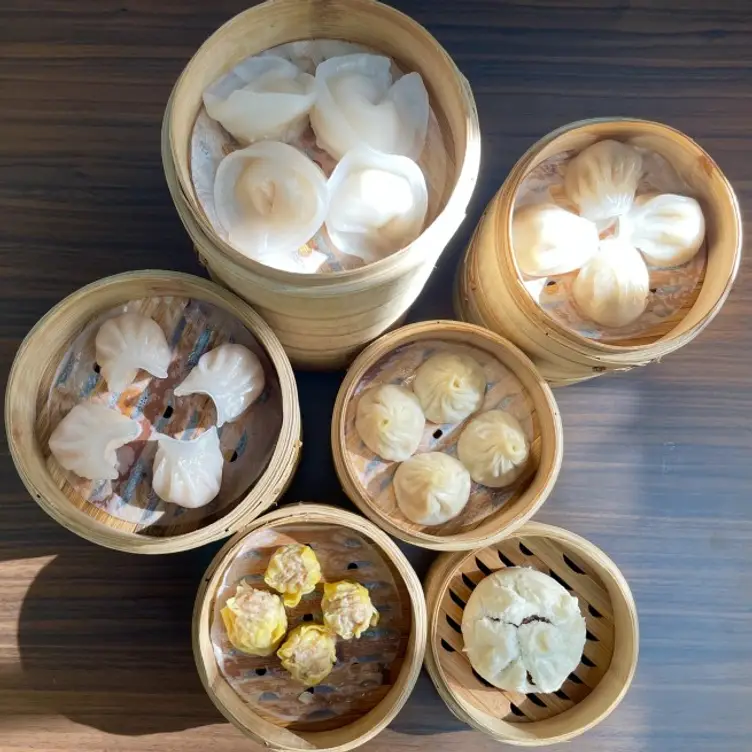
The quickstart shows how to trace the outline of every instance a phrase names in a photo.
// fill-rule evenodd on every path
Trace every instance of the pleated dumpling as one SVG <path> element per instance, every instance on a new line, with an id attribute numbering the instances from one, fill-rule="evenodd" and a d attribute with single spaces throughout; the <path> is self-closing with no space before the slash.
<path id="1" fill-rule="evenodd" d="M 564 188 L 569 199 L 577 205 L 581 216 L 596 222 L 611 219 L 626 213 L 632 205 L 640 178 L 643 172 L 643 159 L 639 151 L 629 145 L 613 140 L 604 140 L 595 143 L 578 154 L 567 165 L 564 178 Z"/>
<path id="2" fill-rule="evenodd" d="M 96 359 L 109 390 L 115 392 L 121 392 L 134 381 L 140 368 L 159 378 L 165 378 L 172 358 L 172 354 L 163 331 L 159 324 L 149 317 L 136 313 L 125 313 L 105 321 L 98 330 L 95 341 Z"/>
<path id="3" fill-rule="evenodd" d="M 182 440 L 160 435 L 154 461 L 152 486 L 155 493 L 163 500 L 187 508 L 196 508 L 204 506 L 213 500 L 219 492 L 222 479 L 223 461 L 217 428 L 213 426 L 193 440 Z"/>
<path id="4" fill-rule="evenodd" d="M 141 431 L 139 423 L 104 405 L 90 402 L 85 402 L 74 407 L 60 422 L 51 435 L 49 445 L 52 454 L 62 467 L 90 480 L 114 480 L 118 478 L 116 450 L 137 438 Z"/>
<path id="5" fill-rule="evenodd" d="M 315 79 L 316 99 L 310 118 L 319 146 L 336 159 L 341 159 L 348 151 L 364 145 L 381 152 L 406 156 L 418 160 L 425 144 L 429 115 L 428 95 L 420 73 L 410 73 L 393 82 L 390 58 L 372 54 L 361 53 L 330 58 L 317 66 Z"/>
<path id="6" fill-rule="evenodd" d="M 288 544 L 277 549 L 272 556 L 264 576 L 265 584 L 282 594 L 284 605 L 292 609 L 299 604 L 302 596 L 312 592 L 322 577 L 321 567 L 315 553 L 311 547 L 303 544 Z"/>
<path id="7" fill-rule="evenodd" d="M 368 589 L 359 583 L 347 581 L 340 581 L 324 584 L 324 594 L 321 604 L 324 624 L 333 632 L 343 639 L 359 638 L 364 631 L 378 624 L 379 614 L 372 603 Z"/>
<path id="8" fill-rule="evenodd" d="M 250 144 L 263 139 L 291 141 L 300 136 L 308 125 L 308 114 L 315 100 L 314 79 L 310 74 L 302 72 L 296 65 L 284 58 L 272 55 L 247 58 L 230 72 L 205 90 L 203 99 L 209 116 L 220 123 L 230 134 L 243 144 Z"/>
<path id="9" fill-rule="evenodd" d="M 329 629 L 319 624 L 301 624 L 291 631 L 287 638 L 277 652 L 282 665 L 296 681 L 305 686 L 314 686 L 320 684 L 331 672 L 336 660 L 336 637 Z"/>
<path id="10" fill-rule="evenodd" d="M 207 394 L 215 404 L 217 415 L 217 426 L 221 427 L 224 423 L 236 420 L 263 392 L 265 381 L 263 367 L 258 357 L 243 345 L 225 343 L 203 354 L 196 365 L 180 385 L 174 391 L 175 396 L 183 396 L 196 393 Z"/>
<path id="11" fill-rule="evenodd" d="M 214 192 L 215 205 L 219 222 L 227 233 L 229 242 L 240 252 L 257 261 L 271 267 L 291 272 L 314 273 L 326 259 L 325 254 L 304 247 L 322 227 L 328 208 L 328 192 L 326 178 L 320 168 L 298 149 L 280 142 L 263 141 L 227 155 L 217 169 Z"/>
<path id="12" fill-rule="evenodd" d="M 418 237 L 423 229 L 427 212 L 428 196 L 425 178 L 419 166 L 410 158 L 376 151 L 366 146 L 360 146 L 347 153 L 334 169 L 328 181 L 330 203 L 325 225 L 330 237 L 339 250 L 359 257 L 368 263 L 406 247 Z"/>
<path id="13" fill-rule="evenodd" d="M 267 656 L 273 653 L 279 646 L 287 630 L 287 618 L 285 609 L 280 596 L 265 591 L 256 589 L 241 581 L 237 586 L 234 596 L 230 597 L 220 612 L 230 643 L 237 649 L 250 655 Z"/>

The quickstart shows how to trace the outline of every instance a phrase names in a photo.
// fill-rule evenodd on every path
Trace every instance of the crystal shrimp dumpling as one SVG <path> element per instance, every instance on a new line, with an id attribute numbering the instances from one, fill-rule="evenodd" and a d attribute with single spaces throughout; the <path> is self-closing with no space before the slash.
<path id="1" fill-rule="evenodd" d="M 270 559 L 264 578 L 267 585 L 282 594 L 285 607 L 292 608 L 298 605 L 303 595 L 313 592 L 316 586 L 322 577 L 321 567 L 312 548 L 306 545 L 298 544 L 289 544 L 277 549 Z"/>
<path id="2" fill-rule="evenodd" d="M 279 646 L 287 630 L 287 616 L 282 600 L 278 595 L 256 589 L 241 581 L 236 588 L 235 594 L 229 598 L 220 613 L 230 642 L 235 648 L 250 655 L 267 656 L 273 653 Z"/>

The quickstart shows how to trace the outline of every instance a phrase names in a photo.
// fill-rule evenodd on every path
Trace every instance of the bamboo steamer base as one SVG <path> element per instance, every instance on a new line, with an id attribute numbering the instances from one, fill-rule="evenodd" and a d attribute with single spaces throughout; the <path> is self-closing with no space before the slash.
<path id="1" fill-rule="evenodd" d="M 603 720 L 619 703 L 628 689 L 636 668 L 639 640 L 636 608 L 628 585 L 615 565 L 594 545 L 566 530 L 538 523 L 528 523 L 511 536 L 490 547 L 463 554 L 443 554 L 433 565 L 426 583 L 429 624 L 429 642 L 426 655 L 426 667 L 442 698 L 458 718 L 500 742 L 521 746 L 541 746 L 570 740 Z M 553 577 L 577 598 L 586 621 L 587 637 L 581 662 L 557 692 L 526 695 L 494 688 L 474 671 L 463 650 L 461 627 L 463 609 L 475 586 L 488 574 L 508 566 L 531 567 Z"/>
<path id="2" fill-rule="evenodd" d="M 206 280 L 174 272 L 144 271 L 123 274 L 97 281 L 65 299 L 40 320 L 21 345 L 13 365 L 6 393 L 6 425 L 11 453 L 24 484 L 43 509 L 66 528 L 98 544 L 120 550 L 144 553 L 168 553 L 192 548 L 225 537 L 276 502 L 290 482 L 300 454 L 300 419 L 297 392 L 291 367 L 276 337 L 255 312 L 235 297 Z M 57 374 L 61 372 L 64 355 L 70 351 L 74 369 L 87 352 L 93 358 L 94 321 L 126 303 L 169 329 L 179 323 L 179 340 L 172 345 L 183 352 L 183 359 L 201 336 L 212 334 L 201 347 L 209 348 L 226 339 L 225 327 L 234 329 L 248 347 L 258 350 L 267 380 L 266 401 L 251 408 L 274 416 L 267 424 L 277 437 L 268 439 L 263 457 L 245 454 L 243 446 L 228 445 L 223 430 L 224 481 L 217 499 L 202 509 L 188 510 L 163 522 L 150 521 L 149 516 L 141 516 L 149 499 L 137 491 L 127 506 L 134 518 L 109 512 L 85 497 L 89 485 L 62 469 L 50 454 L 47 444 L 52 430 L 73 405 L 86 400 L 73 384 L 73 391 L 58 397 Z M 126 415 L 137 409 L 153 430 L 178 435 L 189 425 L 207 428 L 215 423 L 216 411 L 210 399 L 199 394 L 175 400 L 168 394 L 192 367 L 189 359 L 180 373 L 171 372 L 166 380 L 151 378 L 143 392 L 126 390 L 118 397 L 118 409 Z M 146 487 L 150 464 L 143 459 L 156 447 L 141 436 L 133 445 L 141 457 L 130 472 L 143 465 L 136 488 Z M 216 312 L 219 318 L 205 324 L 184 318 L 182 312 L 194 304 Z M 246 436 L 243 419 L 228 427 L 243 442 Z M 131 483 L 131 475 L 115 482 L 126 488 Z M 261 418 L 261 412 L 249 412 L 246 419 Z M 104 386 L 99 378 L 96 391 Z M 169 405 L 162 415 L 162 404 Z M 163 393 L 152 405 L 153 397 Z"/>
<path id="3" fill-rule="evenodd" d="M 324 505 L 306 504 L 280 509 L 257 520 L 225 545 L 209 568 L 199 589 L 194 614 L 193 640 L 196 663 L 206 690 L 221 712 L 244 733 L 269 748 L 283 750 L 348 750 L 359 746 L 382 730 L 403 706 L 416 682 L 425 650 L 426 615 L 421 586 L 410 565 L 392 541 L 369 522 L 353 514 Z M 274 655 L 266 658 L 243 655 L 231 650 L 218 612 L 241 577 L 254 586 L 265 587 L 261 577 L 275 548 L 293 542 L 309 544 L 314 549 L 326 581 L 345 579 L 359 581 L 369 589 L 373 603 L 380 612 L 380 623 L 355 640 L 337 640 L 337 662 L 331 674 L 317 687 L 307 689 L 293 680 Z M 321 623 L 321 585 L 295 608 L 287 610 L 289 630 L 301 623 Z M 225 670 L 220 670 L 216 650 L 224 656 Z"/>
<path id="4" fill-rule="evenodd" d="M 477 326 L 449 321 L 434 321 L 406 326 L 377 340 L 358 357 L 349 370 L 339 390 L 333 413 L 331 440 L 336 471 L 345 492 L 364 514 L 393 535 L 412 544 L 436 550 L 467 550 L 498 540 L 524 523 L 544 502 L 553 488 L 560 468 L 562 452 L 562 428 L 557 406 L 550 390 L 527 357 L 507 341 Z M 510 486 L 493 490 L 473 483 L 469 501 L 457 517 L 441 525 L 426 527 L 410 521 L 397 506 L 391 481 L 399 463 L 382 461 L 363 444 L 354 425 L 358 399 L 364 390 L 382 383 L 401 383 L 409 387 L 417 367 L 432 354 L 439 351 L 457 352 L 475 358 L 484 369 L 489 387 L 481 411 L 497 408 L 511 411 L 524 427 L 528 421 L 530 457 L 527 471 Z M 433 451 L 451 451 L 466 422 L 453 426 L 438 426 L 427 421 L 418 453 Z"/>

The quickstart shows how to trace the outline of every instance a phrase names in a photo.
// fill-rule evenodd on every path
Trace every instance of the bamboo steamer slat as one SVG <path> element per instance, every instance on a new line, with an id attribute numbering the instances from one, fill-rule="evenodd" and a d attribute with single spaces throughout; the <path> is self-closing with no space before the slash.
<path id="1" fill-rule="evenodd" d="M 322 750 L 344 752 L 360 746 L 384 729 L 404 706 L 418 678 L 425 650 L 427 625 L 424 596 L 420 582 L 404 555 L 387 535 L 362 517 L 330 506 L 307 503 L 281 508 L 256 520 L 230 540 L 215 557 L 201 582 L 193 614 L 193 642 L 194 656 L 203 686 L 220 712 L 242 732 L 271 750 Z M 357 579 L 370 586 L 375 606 L 386 602 L 379 624 L 387 623 L 389 636 L 369 639 L 367 631 L 359 640 L 338 641 L 338 664 L 355 672 L 356 683 L 364 674 L 373 677 L 373 655 L 382 661 L 388 649 L 380 641 L 399 638 L 400 650 L 389 666 L 378 663 L 384 684 L 370 692 L 360 688 L 352 694 L 331 678 L 339 676 L 337 667 L 321 689 L 322 707 L 337 707 L 343 694 L 348 713 L 312 723 L 306 720 L 310 707 L 300 684 L 295 687 L 274 656 L 265 658 L 243 657 L 244 673 L 263 683 L 251 689 L 245 701 L 234 691 L 217 665 L 211 631 L 211 624 L 222 579 L 244 544 L 254 547 L 254 557 L 244 557 L 238 573 L 258 578 L 264 571 L 270 554 L 277 546 L 292 542 L 312 544 L 327 580 L 339 579 L 343 568 L 348 579 L 357 571 Z M 320 587 L 310 596 L 306 596 L 298 607 L 288 612 L 289 628 L 306 621 L 319 620 Z M 379 573 L 379 583 L 369 580 L 371 572 L 387 571 L 391 583 L 385 583 Z M 277 705 L 270 709 L 268 705 L 271 694 L 277 696 Z M 320 696 L 315 689 L 308 702 Z"/>
<path id="2" fill-rule="evenodd" d="M 406 326 L 380 338 L 359 355 L 350 368 L 338 392 L 332 419 L 331 442 L 336 472 L 345 492 L 364 514 L 392 535 L 414 545 L 436 550 L 465 550 L 493 543 L 523 525 L 542 505 L 552 490 L 558 476 L 563 452 L 563 436 L 560 416 L 552 393 L 531 362 L 519 349 L 498 335 L 474 325 L 450 321 L 431 321 Z M 533 464 L 530 470 L 508 489 L 493 491 L 474 485 L 468 505 L 458 517 L 441 526 L 427 527 L 414 524 L 399 511 L 391 489 L 391 476 L 398 463 L 384 463 L 379 475 L 366 480 L 361 467 L 372 460 L 370 450 L 363 448 L 353 424 L 354 411 L 361 389 L 381 381 L 379 375 L 385 367 L 389 368 L 382 377 L 387 383 L 395 383 L 394 370 L 405 384 L 411 380 L 415 365 L 401 366 L 402 353 L 411 353 L 410 348 L 423 346 L 433 348 L 436 341 L 445 349 L 472 348 L 471 355 L 480 354 L 496 367 L 503 366 L 504 389 L 510 389 L 493 397 L 494 405 L 485 404 L 484 409 L 502 406 L 495 401 L 520 394 L 532 421 L 535 437 L 530 441 Z M 419 451 L 447 450 L 459 437 L 462 428 L 458 426 L 442 435 L 441 430 L 431 434 L 438 426 L 427 423 L 428 427 Z"/>
<path id="3" fill-rule="evenodd" d="M 229 536 L 277 501 L 289 483 L 299 460 L 301 426 L 296 384 L 290 363 L 274 333 L 246 303 L 211 282 L 189 275 L 175 272 L 145 270 L 116 275 L 95 282 L 75 292 L 52 309 L 35 325 L 18 350 L 9 377 L 5 398 L 6 431 L 11 454 L 19 474 L 30 494 L 43 510 L 69 530 L 97 544 L 123 551 L 150 554 L 170 553 L 189 549 Z M 152 531 L 140 532 L 138 526 L 115 517 L 79 497 L 66 494 L 48 464 L 47 440 L 40 437 L 40 424 L 45 422 L 46 401 L 54 376 L 63 356 L 74 340 L 93 319 L 116 306 L 135 300 L 171 297 L 201 301 L 229 314 L 250 333 L 268 358 L 278 382 L 282 413 L 278 437 L 266 467 L 240 499 L 233 499 L 227 510 L 204 526 L 176 533 L 170 528 L 158 535 Z"/>
<path id="4" fill-rule="evenodd" d="M 542 373 L 554 384 L 572 383 L 615 370 L 624 370 L 656 361 L 693 340 L 717 314 L 729 293 L 739 267 L 742 244 L 741 214 L 733 190 L 721 171 L 704 150 L 687 136 L 663 124 L 631 119 L 595 119 L 569 124 L 549 134 L 531 147 L 515 166 L 485 212 L 458 272 L 455 297 L 455 310 L 462 319 L 483 325 L 511 339 L 534 358 Z M 579 150 L 603 138 L 632 139 L 665 157 L 690 186 L 702 205 L 706 217 L 708 257 L 707 268 L 696 299 L 689 309 L 668 320 L 663 331 L 626 339 L 615 344 L 587 338 L 567 328 L 543 312 L 523 286 L 514 260 L 511 243 L 511 219 L 517 192 L 523 179 L 544 160 L 569 149 Z"/>
<path id="5" fill-rule="evenodd" d="M 426 667 L 439 693 L 449 708 L 459 719 L 500 742 L 519 746 L 534 747 L 568 741 L 598 724 L 614 710 L 629 689 L 636 668 L 639 648 L 639 631 L 636 607 L 628 585 L 616 566 L 600 549 L 581 537 L 557 527 L 531 522 L 492 546 L 467 553 L 442 555 L 433 564 L 425 584 L 429 626 Z M 587 626 L 587 638 L 581 663 L 558 692 L 526 695 L 497 689 L 480 678 L 473 670 L 464 652 L 461 630 L 462 612 L 472 590 L 485 576 L 506 566 L 528 566 L 553 576 L 577 597 Z"/>
<path id="6" fill-rule="evenodd" d="M 440 255 L 463 220 L 476 181 L 480 162 L 480 136 L 477 112 L 469 85 L 446 52 L 423 27 L 397 10 L 372 0 L 273 0 L 250 9 L 230 20 L 204 43 L 179 77 L 165 112 L 162 143 L 164 171 L 173 200 L 198 251 L 214 277 L 254 305 L 276 333 L 297 367 L 338 368 L 346 365 L 364 345 L 400 321 L 423 288 Z M 190 175 L 189 148 L 191 134 L 206 86 L 244 58 L 283 43 L 312 38 L 333 38 L 364 44 L 391 56 L 404 71 L 418 71 L 423 76 L 447 151 L 450 173 L 438 216 L 412 245 L 375 263 L 353 270 L 313 275 L 284 272 L 261 265 L 236 251 L 214 232 L 195 195 Z M 343 316 L 347 318 L 346 333 L 339 326 Z"/>

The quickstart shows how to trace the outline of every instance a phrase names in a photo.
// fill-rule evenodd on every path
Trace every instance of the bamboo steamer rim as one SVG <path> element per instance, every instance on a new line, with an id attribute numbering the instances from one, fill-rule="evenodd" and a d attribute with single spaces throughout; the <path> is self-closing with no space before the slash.
<path id="1" fill-rule="evenodd" d="M 425 653 L 427 629 L 426 605 L 421 584 L 414 570 L 401 550 L 383 531 L 361 516 L 329 505 L 303 502 L 280 508 L 254 520 L 226 543 L 213 559 L 202 579 L 196 597 L 193 614 L 192 641 L 195 662 L 204 689 L 220 712 L 239 730 L 266 748 L 287 752 L 294 750 L 324 750 L 328 752 L 346 752 L 363 744 L 385 729 L 406 703 L 417 681 Z M 247 726 L 237 713 L 216 695 L 218 681 L 212 682 L 207 674 L 207 665 L 215 661 L 209 630 L 214 593 L 225 565 L 248 534 L 257 530 L 284 525 L 289 522 L 298 525 L 308 523 L 334 524 L 351 529 L 367 537 L 384 552 L 403 580 L 410 598 L 412 620 L 410 637 L 398 678 L 385 697 L 369 712 L 354 722 L 333 730 L 313 732 L 292 732 L 254 714 L 254 726 Z M 237 698 L 238 709 L 245 704 Z"/>
<path id="2" fill-rule="evenodd" d="M 606 672 L 587 697 L 571 708 L 544 720 L 513 723 L 482 713 L 463 698 L 447 678 L 438 652 L 441 648 L 437 633 L 442 601 L 452 579 L 467 561 L 481 553 L 480 549 L 464 553 L 442 554 L 433 563 L 425 583 L 429 625 L 429 635 L 425 664 L 430 677 L 442 699 L 457 718 L 499 742 L 522 747 L 538 747 L 569 741 L 600 723 L 614 711 L 629 690 L 637 667 L 639 652 L 639 623 L 636 605 L 628 583 L 614 562 L 599 548 L 585 538 L 560 527 L 536 522 L 529 522 L 507 538 L 543 538 L 564 544 L 590 565 L 603 582 L 614 610 L 614 639 L 613 654 Z"/>
<path id="3" fill-rule="evenodd" d="M 279 283 L 287 283 L 296 291 L 304 281 L 307 288 L 337 286 L 343 282 L 356 282 L 367 277 L 370 286 L 381 277 L 385 279 L 404 273 L 404 269 L 428 263 L 427 249 L 437 258 L 444 246 L 437 238 L 452 235 L 464 217 L 476 182 L 480 166 L 480 128 L 477 110 L 471 87 L 443 46 L 420 24 L 402 12 L 375 0 L 308 0 L 307 23 L 315 25 L 323 22 L 317 16 L 332 15 L 336 4 L 342 5 L 348 14 L 361 18 L 378 18 L 381 22 L 409 28 L 414 44 L 422 44 L 451 74 L 442 79 L 443 85 L 452 85 L 455 98 L 463 104 L 465 129 L 461 168 L 455 173 L 454 186 L 445 206 L 414 243 L 384 258 L 359 268 L 312 275 L 275 269 L 262 264 L 242 254 L 216 234 L 197 200 L 190 178 L 174 167 L 178 164 L 178 139 L 172 119 L 175 101 L 183 96 L 187 80 L 210 56 L 209 48 L 222 45 L 224 37 L 233 34 L 235 28 L 263 24 L 265 15 L 273 12 L 277 14 L 300 9 L 300 0 L 268 0 L 234 16 L 207 38 L 188 63 L 176 82 L 164 113 L 163 128 L 167 135 L 167 150 L 163 139 L 162 156 L 164 164 L 169 157 L 176 175 L 179 199 L 173 192 L 173 199 L 184 204 L 203 231 L 212 246 L 243 268 Z M 296 34 L 278 44 L 316 37 Z M 322 38 L 326 35 L 322 24 Z M 315 11 L 318 4 L 321 14 Z"/>
<path id="4" fill-rule="evenodd" d="M 331 426 L 331 443 L 336 473 L 346 494 L 361 512 L 391 535 L 413 545 L 438 551 L 463 551 L 494 543 L 520 527 L 541 507 L 552 491 L 560 470 L 563 456 L 563 431 L 559 410 L 552 392 L 528 357 L 512 343 L 495 333 L 473 324 L 446 320 L 435 320 L 407 325 L 382 336 L 358 355 L 347 372 L 336 397 Z M 500 530 L 494 520 L 505 506 L 485 518 L 471 530 L 451 535 L 436 535 L 408 528 L 402 520 L 388 515 L 371 502 L 346 455 L 345 428 L 347 408 L 363 376 L 369 368 L 401 345 L 430 338 L 442 339 L 447 333 L 466 336 L 465 345 L 474 336 L 473 345 L 481 349 L 480 341 L 497 348 L 503 348 L 515 365 L 504 364 L 522 384 L 533 403 L 540 422 L 542 447 L 540 463 L 528 487 L 514 503 L 520 507 L 510 522 Z M 546 425 L 549 433 L 543 440 Z"/>
<path id="5" fill-rule="evenodd" d="M 610 355 L 629 359 L 637 356 L 643 362 L 669 353 L 692 339 L 710 323 L 722 306 L 729 294 L 740 266 L 743 230 L 741 213 L 736 196 L 730 183 L 710 155 L 694 140 L 679 130 L 659 122 L 641 119 L 621 117 L 602 117 L 571 122 L 549 133 L 532 145 L 515 164 L 500 190 L 491 202 L 493 206 L 489 219 L 494 222 L 494 231 L 506 240 L 501 246 L 507 250 L 500 255 L 512 282 L 509 286 L 510 294 L 515 298 L 521 312 L 538 326 L 544 328 L 548 337 L 554 338 L 566 347 L 579 350 L 582 354 L 599 354 L 606 358 Z M 737 239 L 733 264 L 720 296 L 696 325 L 676 338 L 671 335 L 681 326 L 681 321 L 671 330 L 649 345 L 616 345 L 588 338 L 564 326 L 536 305 L 521 282 L 517 265 L 512 253 L 511 222 L 516 196 L 521 183 L 539 152 L 562 136 L 585 127 L 616 125 L 643 129 L 645 135 L 671 136 L 693 152 L 702 162 L 707 173 L 720 187 L 734 215 L 734 233 Z"/>
<path id="6" fill-rule="evenodd" d="M 299 460 L 300 449 L 301 421 L 295 378 L 289 361 L 277 337 L 259 315 L 243 301 L 210 281 L 184 273 L 165 270 L 139 270 L 105 277 L 76 290 L 48 311 L 27 334 L 17 352 L 10 371 L 5 396 L 5 423 L 7 440 L 15 467 L 28 492 L 42 509 L 65 528 L 94 543 L 120 551 L 148 554 L 173 553 L 197 547 L 229 535 L 247 520 L 261 513 L 277 500 L 289 483 Z M 144 288 L 150 284 L 164 287 L 163 295 L 175 295 L 175 282 L 184 289 L 183 293 L 218 306 L 235 316 L 253 335 L 265 351 L 276 371 L 282 402 L 282 423 L 275 448 L 265 469 L 244 499 L 231 510 L 210 524 L 191 532 L 165 537 L 154 537 L 123 531 L 117 531 L 94 519 L 73 505 L 49 475 L 42 450 L 38 444 L 33 415 L 22 414 L 14 405 L 20 390 L 34 388 L 33 404 L 37 399 L 38 382 L 25 386 L 31 371 L 30 360 L 35 356 L 39 335 L 59 319 L 76 310 L 81 302 L 96 296 L 98 312 L 112 306 L 114 301 L 103 297 L 108 290 L 134 284 Z"/>

